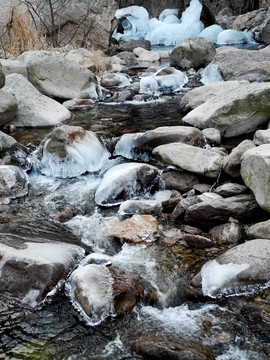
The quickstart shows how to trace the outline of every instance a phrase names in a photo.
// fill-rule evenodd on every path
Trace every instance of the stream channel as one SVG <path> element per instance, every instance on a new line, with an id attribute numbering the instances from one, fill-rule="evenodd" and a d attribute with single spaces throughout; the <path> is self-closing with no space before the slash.
<path id="1" fill-rule="evenodd" d="M 189 300 L 182 289 L 191 269 L 201 262 L 222 252 L 225 248 L 189 249 L 180 244 L 166 246 L 158 241 L 150 246 L 125 244 L 120 248 L 115 247 L 100 235 L 99 226 L 101 219 L 117 216 L 118 207 L 103 209 L 96 206 L 94 202 L 94 194 L 102 176 L 109 167 L 127 161 L 121 157 L 112 157 L 97 174 L 87 174 L 71 179 L 58 179 L 47 177 L 35 171 L 30 172 L 30 189 L 28 197 L 13 200 L 13 212 L 22 217 L 29 215 L 40 220 L 54 219 L 56 213 L 67 205 L 71 206 L 75 216 L 65 224 L 82 237 L 82 242 L 90 246 L 94 252 L 110 259 L 113 265 L 141 276 L 145 289 L 145 294 L 140 303 L 132 310 L 119 316 L 108 318 L 98 326 L 92 326 L 83 319 L 73 307 L 63 288 L 51 301 L 38 310 L 32 310 L 0 301 L 0 359 L 64 359 L 68 360 L 127 359 L 144 359 L 132 352 L 130 344 L 134 337 L 153 331 L 160 334 L 166 333 L 181 337 L 185 341 L 193 341 L 210 348 L 217 360 L 266 360 L 270 358 L 269 329 L 260 315 L 260 311 L 267 315 L 270 309 L 270 292 L 265 292 L 255 297 L 233 297 L 202 302 Z M 69 125 L 79 125 L 102 136 L 107 144 L 113 144 L 121 134 L 148 130 L 161 126 L 179 125 L 181 121 L 179 113 L 179 96 L 170 96 L 162 102 L 137 104 L 129 103 L 114 105 L 100 103 L 88 112 L 74 112 L 74 118 Z M 30 146 L 34 149 L 52 129 L 18 129 L 14 137 L 22 144 Z M 165 228 L 171 226 L 165 218 L 161 218 L 158 223 Z"/>

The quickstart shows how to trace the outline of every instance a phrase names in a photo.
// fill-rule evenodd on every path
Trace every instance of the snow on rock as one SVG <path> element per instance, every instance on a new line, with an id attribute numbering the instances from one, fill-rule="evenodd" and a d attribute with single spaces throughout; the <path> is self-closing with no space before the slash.
<path id="1" fill-rule="evenodd" d="M 55 128 L 43 141 L 40 146 L 42 157 L 38 167 L 44 175 L 63 178 L 68 178 L 77 176 L 86 172 L 94 172 L 99 170 L 104 162 L 109 156 L 109 152 L 105 147 L 98 139 L 95 134 L 80 127 L 64 125 L 63 126 Z"/>
<path id="2" fill-rule="evenodd" d="M 251 41 L 249 33 L 243 32 L 237 30 L 231 29 L 226 29 L 228 30 L 224 30 L 218 34 L 216 43 L 219 45 L 226 45 L 243 44 L 247 43 Z"/>
<path id="3" fill-rule="evenodd" d="M 201 81 L 204 85 L 212 83 L 220 82 L 224 81 L 218 69 L 217 65 L 211 64 L 209 64 L 202 72 L 201 77 Z"/>
<path id="4" fill-rule="evenodd" d="M 95 200 L 98 205 L 109 206 L 118 205 L 125 200 L 145 193 L 160 180 L 157 178 L 158 170 L 153 166 L 142 163 L 126 163 L 115 166 L 106 172 L 95 194 Z"/>

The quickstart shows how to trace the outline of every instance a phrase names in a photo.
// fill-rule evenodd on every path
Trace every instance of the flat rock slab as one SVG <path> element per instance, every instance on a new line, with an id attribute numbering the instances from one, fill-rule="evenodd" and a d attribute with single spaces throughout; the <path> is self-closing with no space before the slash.
<path id="1" fill-rule="evenodd" d="M 259 126 L 268 122 L 269 121 L 270 101 L 270 83 L 252 83 L 250 84 L 242 85 L 232 90 L 225 93 L 224 92 L 208 100 L 204 103 L 188 113 L 182 120 L 187 124 L 203 129 L 212 127 L 218 129 L 223 137 L 232 137 L 256 131 Z"/>
<path id="2" fill-rule="evenodd" d="M 220 222 L 225 222 L 231 217 L 232 217 L 241 221 L 247 221 L 253 219 L 258 212 L 259 206 L 255 199 L 253 195 L 248 194 L 246 195 L 237 195 L 232 197 L 224 198 L 209 198 L 204 201 L 195 204 L 190 206 L 186 209 L 185 216 L 185 222 L 190 223 L 198 224 L 210 223 L 215 221 Z"/>
<path id="3" fill-rule="evenodd" d="M 123 221 L 115 220 L 111 220 L 104 223 L 104 229 L 103 233 L 105 236 L 109 236 L 120 241 L 124 241 L 129 242 L 135 244 L 150 244 L 157 239 L 155 237 L 158 231 L 158 223 L 157 219 L 150 215 L 134 215 L 129 219 Z"/>
<path id="4" fill-rule="evenodd" d="M 270 144 L 266 144 L 249 150 L 244 153 L 241 160 L 241 175 L 247 187 L 248 187 L 252 190 L 259 205 L 266 211 L 270 212 Z"/>
<path id="5" fill-rule="evenodd" d="M 158 159 L 168 164 L 173 165 L 179 168 L 193 173 L 199 175 L 201 175 L 212 178 L 217 177 L 220 171 L 224 157 L 212 151 L 203 149 L 193 146 L 177 143 L 170 143 L 172 144 L 163 145 L 156 147 L 153 151 L 153 155 Z"/>

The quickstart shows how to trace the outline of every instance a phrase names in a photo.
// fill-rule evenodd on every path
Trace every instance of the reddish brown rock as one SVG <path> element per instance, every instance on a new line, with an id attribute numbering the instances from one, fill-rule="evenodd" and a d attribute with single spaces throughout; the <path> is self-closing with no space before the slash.
<path id="1" fill-rule="evenodd" d="M 158 221 L 153 216 L 149 215 L 135 215 L 130 218 L 123 221 L 121 221 L 114 219 L 104 223 L 105 228 L 103 232 L 105 236 L 109 236 L 116 239 L 129 242 L 135 244 L 150 244 L 157 239 L 154 237 L 157 235 L 158 229 Z"/>
<path id="2" fill-rule="evenodd" d="M 146 333 L 141 335 L 134 340 L 131 345 L 131 349 L 138 354 L 143 356 L 143 359 L 168 360 L 214 360 L 215 358 L 210 348 L 199 343 L 192 341 L 186 340 L 181 337 L 174 334 L 169 334 L 159 333 L 156 331 L 150 331 Z"/>
<path id="3" fill-rule="evenodd" d="M 183 234 L 182 234 L 181 230 L 174 228 L 173 228 L 169 230 L 164 230 L 166 231 L 162 232 L 161 238 L 161 241 L 164 245 L 171 246 L 175 245 L 175 243 L 183 238 Z"/>
<path id="4" fill-rule="evenodd" d="M 183 225 L 182 228 L 183 231 L 190 234 L 197 234 L 197 235 L 202 233 L 202 230 L 199 228 L 188 225 Z"/>
<path id="5" fill-rule="evenodd" d="M 143 294 L 144 290 L 143 284 L 139 278 L 133 274 L 129 274 L 118 268 L 114 267 L 112 268 L 108 268 L 114 280 L 113 285 L 113 290 L 114 306 L 116 314 L 120 314 L 134 307 L 140 299 Z"/>
<path id="6" fill-rule="evenodd" d="M 201 248 L 210 247 L 214 244 L 212 240 L 206 237 L 198 235 L 190 234 L 185 234 L 184 233 L 183 238 L 189 246 L 194 247 Z"/>

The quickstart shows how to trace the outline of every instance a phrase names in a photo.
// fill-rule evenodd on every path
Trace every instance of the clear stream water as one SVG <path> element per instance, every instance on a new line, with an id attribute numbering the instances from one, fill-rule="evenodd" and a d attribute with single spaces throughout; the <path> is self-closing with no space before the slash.
<path id="1" fill-rule="evenodd" d="M 104 169 L 98 174 L 88 174 L 72 179 L 55 179 L 36 173 L 30 174 L 31 189 L 28 197 L 15 201 L 15 208 L 18 213 L 30 212 L 41 217 L 54 218 L 56 212 L 67 204 L 71 205 L 76 216 L 66 224 L 80 235 L 84 243 L 90 245 L 93 251 L 110 258 L 112 264 L 139 275 L 144 282 L 145 294 L 141 302 L 131 311 L 117 317 L 109 318 L 99 326 L 91 327 L 83 320 L 74 308 L 63 290 L 41 309 L 33 311 L 0 301 L 0 359 L 49 359 L 60 360 L 143 359 L 130 351 L 130 342 L 134 336 L 155 328 L 160 334 L 166 332 L 180 335 L 187 340 L 192 340 L 209 346 L 215 354 L 217 360 L 266 360 L 270 358 L 269 327 L 270 293 L 266 292 L 255 298 L 233 298 L 202 303 L 189 301 L 185 296 L 184 284 L 191 268 L 210 255 L 214 256 L 225 249 L 214 248 L 210 250 L 187 249 L 180 245 L 167 247 L 158 242 L 151 246 L 134 246 L 125 244 L 122 248 L 116 247 L 99 234 L 100 219 L 114 217 L 118 209 L 101 210 L 95 206 L 93 197 Z M 137 105 L 132 104 L 104 105 L 100 104 L 88 112 L 75 113 L 73 121 L 69 124 L 82 126 L 103 136 L 108 144 L 124 133 L 142 131 L 165 125 L 177 125 L 181 124 L 178 108 L 179 99 L 176 95 L 161 103 Z M 25 145 L 31 143 L 35 148 L 51 129 L 18 129 L 15 135 L 16 139 Z M 104 166 L 108 168 L 124 161 L 120 158 L 113 158 Z M 162 218 L 159 225 L 166 227 L 168 223 Z"/>

